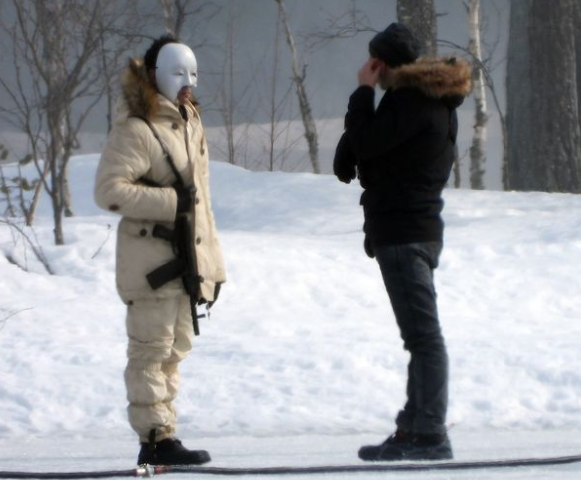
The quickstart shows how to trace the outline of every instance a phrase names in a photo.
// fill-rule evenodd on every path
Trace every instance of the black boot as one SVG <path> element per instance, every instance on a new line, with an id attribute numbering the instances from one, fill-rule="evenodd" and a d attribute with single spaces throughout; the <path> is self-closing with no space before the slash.
<path id="1" fill-rule="evenodd" d="M 365 446 L 361 447 L 358 453 L 359 458 L 366 461 L 399 460 L 403 460 L 404 458 L 405 452 L 411 448 L 413 437 L 410 433 L 398 429 L 397 431 L 385 440 L 382 444 L 375 446 Z"/>
<path id="2" fill-rule="evenodd" d="M 406 461 L 429 460 L 447 460 L 453 458 L 453 454 L 451 444 L 447 434 L 419 435 L 412 435 L 403 431 L 399 430 L 380 445 L 376 446 L 364 446 L 359 451 L 359 458 L 368 461 Z"/>
<path id="3" fill-rule="evenodd" d="M 446 460 L 453 459 L 453 453 L 450 440 L 447 434 L 433 434 L 431 435 L 416 435 L 412 443 L 412 447 L 405 455 L 405 460 Z"/>
<path id="4" fill-rule="evenodd" d="M 180 440 L 168 438 L 158 442 L 150 443 L 141 443 L 141 448 L 138 457 L 137 464 L 140 465 L 146 464 L 151 465 L 201 465 L 211 461 L 209 453 L 204 450 L 189 450 L 184 447 Z"/>

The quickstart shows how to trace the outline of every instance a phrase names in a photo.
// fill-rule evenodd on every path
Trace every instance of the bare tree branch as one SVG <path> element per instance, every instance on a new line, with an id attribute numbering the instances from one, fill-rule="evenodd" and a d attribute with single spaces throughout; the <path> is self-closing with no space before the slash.
<path id="1" fill-rule="evenodd" d="M 29 308 L 24 308 L 19 310 L 13 311 L 9 311 L 3 308 L 0 308 L 0 312 L 1 310 L 5 316 L 2 318 L 0 318 L 0 331 L 5 327 L 8 321 L 9 320 L 14 317 L 25 311 L 31 310 L 34 308 L 30 307 L 27 307 Z"/>
<path id="2" fill-rule="evenodd" d="M 12 230 L 16 231 L 20 237 L 24 239 L 26 243 L 32 250 L 36 258 L 43 266 L 48 274 L 54 275 L 54 273 L 49 262 L 36 238 L 33 239 L 26 233 L 25 228 L 21 227 L 17 222 L 7 218 L 0 218 L 0 223 L 8 226 Z M 31 234 L 35 237 L 33 229 Z M 25 270 L 27 269 L 23 266 L 19 266 Z"/>
<path id="3" fill-rule="evenodd" d="M 306 90 L 305 82 L 307 67 L 304 63 L 301 67 L 298 58 L 298 54 L 287 16 L 286 9 L 283 0 L 275 0 L 279 7 L 281 14 L 281 19 L 285 29 L 286 37 L 291 53 L 291 65 L 293 74 L 293 78 L 299 103 L 299 106 L 304 127 L 311 165 L 314 173 L 321 173 L 318 156 L 318 137 L 316 125 Z"/>
<path id="4" fill-rule="evenodd" d="M 356 0 L 351 0 L 347 11 L 337 17 L 334 13 L 329 15 L 327 24 L 322 30 L 306 36 L 310 49 L 319 49 L 334 40 L 352 38 L 361 33 L 377 33 L 377 30 L 371 26 L 370 20 L 364 12 L 358 8 Z"/>

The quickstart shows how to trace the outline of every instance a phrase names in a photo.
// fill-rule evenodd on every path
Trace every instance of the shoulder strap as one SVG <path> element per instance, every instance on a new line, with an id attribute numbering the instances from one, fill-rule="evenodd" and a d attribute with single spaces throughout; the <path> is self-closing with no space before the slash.
<path id="1" fill-rule="evenodd" d="M 177 168 L 173 159 L 167 147 L 159 135 L 157 131 L 153 125 L 146 117 L 135 115 L 132 117 L 138 118 L 145 122 L 152 132 L 154 136 L 159 143 L 161 147 L 165 157 L 173 173 L 176 178 L 176 182 L 181 186 L 185 186 L 185 183 Z"/>

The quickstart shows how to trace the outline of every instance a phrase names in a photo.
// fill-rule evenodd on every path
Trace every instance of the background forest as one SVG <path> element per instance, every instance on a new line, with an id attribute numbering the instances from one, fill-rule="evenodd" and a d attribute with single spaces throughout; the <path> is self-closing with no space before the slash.
<path id="1" fill-rule="evenodd" d="M 474 92 L 460 110 L 461 125 L 458 158 L 449 187 L 578 193 L 581 189 L 581 132 L 579 119 L 581 82 L 581 8 L 576 0 L 481 1 L 477 0 L 349 0 L 301 2 L 297 0 L 3 0 L 0 4 L 1 75 L 0 80 L 0 138 L 2 210 L 9 217 L 22 215 L 31 226 L 42 189 L 49 193 L 54 213 L 56 244 L 63 243 L 62 218 L 74 214 L 66 170 L 75 154 L 100 152 L 114 117 L 119 75 L 130 56 L 141 56 L 153 38 L 170 31 L 192 46 L 198 57 L 201 87 L 195 91 L 203 108 L 213 158 L 252 170 L 330 172 L 334 147 L 341 132 L 347 97 L 356 86 L 356 71 L 366 59 L 368 39 L 396 19 L 412 26 L 424 40 L 426 55 L 453 54 L 467 57 L 474 66 Z M 35 167 L 33 176 L 14 171 L 15 160 L 22 165 L 32 162 Z"/>

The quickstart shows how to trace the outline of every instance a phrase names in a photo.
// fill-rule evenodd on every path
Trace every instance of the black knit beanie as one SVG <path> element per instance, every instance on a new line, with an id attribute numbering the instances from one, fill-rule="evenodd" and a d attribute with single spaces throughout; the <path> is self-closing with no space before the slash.
<path id="1" fill-rule="evenodd" d="M 417 36 L 405 25 L 398 23 L 392 23 L 383 31 L 374 36 L 369 45 L 369 51 L 371 56 L 382 60 L 391 67 L 394 68 L 404 64 L 413 63 L 419 57 L 421 50 L 421 43 Z"/>

